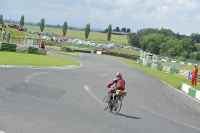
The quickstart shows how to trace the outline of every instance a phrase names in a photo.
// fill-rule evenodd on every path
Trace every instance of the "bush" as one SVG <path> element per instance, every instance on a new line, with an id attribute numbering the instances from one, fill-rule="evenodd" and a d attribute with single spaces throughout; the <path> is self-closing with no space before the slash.
<path id="1" fill-rule="evenodd" d="M 73 52 L 73 50 L 71 48 L 67 47 L 66 48 L 66 52 Z"/>

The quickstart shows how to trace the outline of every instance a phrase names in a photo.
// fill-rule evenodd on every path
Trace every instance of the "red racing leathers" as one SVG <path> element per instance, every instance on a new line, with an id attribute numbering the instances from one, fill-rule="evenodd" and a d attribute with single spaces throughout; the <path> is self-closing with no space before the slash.
<path id="1" fill-rule="evenodd" d="M 116 93 L 117 88 L 119 90 L 120 90 L 124 91 L 125 89 L 125 81 L 122 79 L 124 78 L 118 77 L 112 80 L 112 81 L 108 83 L 107 87 L 110 88 L 114 83 L 115 85 L 115 89 L 111 90 L 110 89 L 109 95 L 110 93 L 109 97 L 110 95 L 110 99 L 112 99 L 112 93 Z"/>
<path id="2" fill-rule="evenodd" d="M 197 77 L 198 69 L 199 68 L 195 67 L 192 72 L 192 85 L 196 86 L 197 85 L 196 81 Z"/>

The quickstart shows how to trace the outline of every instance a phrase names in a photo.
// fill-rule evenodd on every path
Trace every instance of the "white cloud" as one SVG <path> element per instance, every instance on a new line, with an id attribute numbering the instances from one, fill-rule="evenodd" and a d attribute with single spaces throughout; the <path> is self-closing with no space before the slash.
<path id="1" fill-rule="evenodd" d="M 135 4 L 141 0 L 117 0 L 116 5 L 121 6 L 125 6 L 130 5 L 128 6 Z"/>
<path id="2" fill-rule="evenodd" d="M 200 0 L 136 0 L 75 0 L 59 0 L 59 2 L 54 0 L 48 0 L 48 2 L 45 0 L 36 0 L 32 1 L 22 0 L 15 1 L 11 0 L 3 0 L 3 5 L 0 9 L 0 13 L 4 15 L 4 18 L 11 17 L 12 20 L 20 20 L 21 15 L 25 15 L 25 21 L 32 22 L 36 22 L 40 21 L 41 17 L 45 18 L 46 23 L 51 24 L 61 24 L 65 21 L 67 21 L 69 25 L 80 26 L 84 25 L 84 27 L 86 23 L 91 23 L 91 27 L 96 25 L 96 28 L 105 28 L 108 24 L 112 24 L 117 26 L 120 25 L 127 27 L 133 28 L 133 30 L 137 28 L 148 27 L 170 27 L 182 30 L 181 25 L 187 25 L 186 21 L 187 22 L 194 22 L 193 26 L 200 23 Z M 186 33 L 186 30 L 191 33 L 191 29 L 184 29 Z"/>
<path id="3" fill-rule="evenodd" d="M 163 6 L 161 7 L 157 7 L 158 12 L 162 14 L 167 14 L 170 10 L 171 9 L 167 6 Z"/>
<path id="4" fill-rule="evenodd" d="M 123 9 L 119 8 L 121 9 L 116 9 L 112 10 L 112 14 L 116 17 L 120 17 L 123 13 Z"/>
<path id="5" fill-rule="evenodd" d="M 186 8 L 188 9 L 192 9 L 196 8 L 197 3 L 192 1 L 190 2 L 186 2 Z"/>

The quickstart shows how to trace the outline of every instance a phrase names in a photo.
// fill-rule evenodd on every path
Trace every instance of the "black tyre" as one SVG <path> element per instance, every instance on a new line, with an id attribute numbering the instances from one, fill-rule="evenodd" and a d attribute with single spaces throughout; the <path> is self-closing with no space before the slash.
<path id="1" fill-rule="evenodd" d="M 108 95 L 106 95 L 103 100 L 102 103 L 102 109 L 105 110 L 108 108 L 108 102 L 109 98 Z"/>
<path id="2" fill-rule="evenodd" d="M 121 109 L 122 103 L 123 102 L 119 100 L 115 100 L 113 104 L 113 114 L 117 115 L 120 111 Z"/>

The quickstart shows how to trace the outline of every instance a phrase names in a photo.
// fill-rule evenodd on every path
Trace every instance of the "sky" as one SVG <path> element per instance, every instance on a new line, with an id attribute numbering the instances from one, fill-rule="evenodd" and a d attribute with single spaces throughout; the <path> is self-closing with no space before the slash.
<path id="1" fill-rule="evenodd" d="M 113 29 L 114 29 L 118 26 L 120 29 L 124 27 L 131 29 L 131 32 L 136 32 L 141 29 L 146 28 L 155 28 L 162 29 L 160 28 L 170 29 L 176 33 L 178 32 L 181 34 L 190 35 L 193 33 L 200 33 L 200 0 L 0 0 L 0 14 L 3 14 L 4 19 L 10 18 L 11 20 L 15 20 L 19 21 L 24 14 L 25 22 L 31 22 L 36 23 L 40 22 L 43 17 L 45 20 L 45 24 L 49 24 L 56 25 L 58 24 L 63 25 L 64 21 L 67 21 L 68 26 L 85 27 L 87 23 L 90 23 L 90 27 L 93 28 L 104 29 L 108 28 L 108 25 L 111 24 Z"/>

